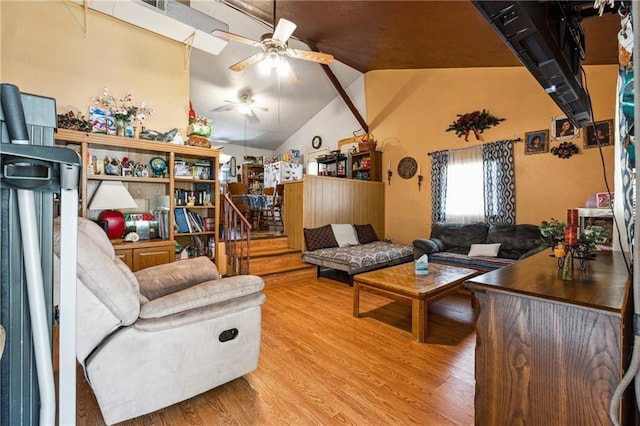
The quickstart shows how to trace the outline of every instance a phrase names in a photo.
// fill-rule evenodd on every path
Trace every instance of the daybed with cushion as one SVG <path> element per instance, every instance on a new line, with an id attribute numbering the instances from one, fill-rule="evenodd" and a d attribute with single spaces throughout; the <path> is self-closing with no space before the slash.
<path id="1" fill-rule="evenodd" d="M 483 271 L 488 271 L 512 264 L 518 260 L 539 252 L 541 243 L 541 235 L 538 227 L 530 224 L 513 225 L 509 224 L 489 224 L 481 222 L 474 223 L 433 223 L 429 239 L 417 239 L 413 241 L 414 260 L 420 258 L 423 254 L 427 254 L 430 261 L 452 265 L 471 268 Z"/>
<path id="2" fill-rule="evenodd" d="M 320 277 L 321 267 L 334 269 L 346 272 L 349 277 L 349 284 L 353 283 L 353 275 L 364 272 L 388 266 L 409 262 L 413 260 L 413 250 L 411 246 L 400 244 L 394 244 L 378 240 L 376 233 L 371 225 L 332 224 L 316 228 L 304 228 L 304 234 L 306 250 L 302 255 L 303 261 L 317 266 L 317 276 Z"/>

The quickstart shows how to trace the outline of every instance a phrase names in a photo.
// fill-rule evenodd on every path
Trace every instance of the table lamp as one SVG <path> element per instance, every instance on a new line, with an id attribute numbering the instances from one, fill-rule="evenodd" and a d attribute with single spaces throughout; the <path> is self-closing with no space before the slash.
<path id="1" fill-rule="evenodd" d="M 97 189 L 93 197 L 89 206 L 89 210 L 105 210 L 99 215 L 99 220 L 106 222 L 106 229 L 109 239 L 121 239 L 125 230 L 124 214 L 114 209 L 137 208 L 137 204 L 122 182 L 118 181 L 103 181 Z"/>

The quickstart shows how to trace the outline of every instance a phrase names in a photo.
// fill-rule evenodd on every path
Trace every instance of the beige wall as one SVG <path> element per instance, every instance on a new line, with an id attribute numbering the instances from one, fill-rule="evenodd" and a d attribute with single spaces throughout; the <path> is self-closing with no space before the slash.
<path id="1" fill-rule="evenodd" d="M 72 110 L 87 113 L 89 106 L 93 104 L 89 97 L 100 95 L 105 85 L 117 96 L 124 96 L 128 91 L 132 92 L 134 104 L 138 105 L 144 101 L 157 112 L 144 123 L 149 128 L 163 132 L 175 127 L 183 129 L 187 126 L 189 92 L 189 70 L 185 63 L 185 49 L 184 45 L 91 10 L 87 11 L 87 30 L 85 35 L 83 7 L 70 2 L 60 1 L 0 1 L 1 37 L 0 75 L 3 82 L 17 84 L 21 91 L 56 98 L 57 112 L 62 113 Z"/>
<path id="2" fill-rule="evenodd" d="M 563 114 L 524 68 L 509 68 L 410 70 L 373 71 L 366 74 L 367 114 L 371 129 L 378 142 L 378 149 L 383 151 L 383 174 L 385 178 L 389 160 L 393 173 L 391 185 L 386 187 L 385 227 L 387 235 L 397 242 L 408 243 L 419 236 L 429 236 L 431 213 L 430 157 L 426 153 L 438 150 L 463 148 L 480 142 L 471 136 L 468 142 L 445 130 L 460 114 L 485 109 L 506 120 L 482 133 L 486 143 L 505 139 L 524 138 L 525 132 L 550 129 L 552 118 Z M 579 138 L 572 140 L 582 151 L 568 159 L 561 159 L 551 154 L 524 155 L 524 142 L 515 143 L 516 189 L 516 222 L 537 224 L 551 217 L 562 218 L 566 217 L 566 209 L 583 206 L 589 195 L 605 190 L 598 149 L 583 150 L 582 130 Z M 597 121 L 614 118 L 617 70 L 616 66 L 586 67 L 589 89 L 593 102 Z M 397 163 L 405 156 L 412 156 L 421 165 L 424 178 L 422 189 L 418 191 L 417 178 L 405 180 L 398 176 Z M 603 147 L 608 180 L 613 192 L 613 166 L 614 146 Z M 560 142 L 552 142 L 550 146 L 556 146 Z"/>

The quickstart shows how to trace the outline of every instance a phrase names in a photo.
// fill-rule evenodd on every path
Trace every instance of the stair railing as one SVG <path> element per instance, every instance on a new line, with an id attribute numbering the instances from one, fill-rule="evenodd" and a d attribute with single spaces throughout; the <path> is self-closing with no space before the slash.
<path id="1" fill-rule="evenodd" d="M 246 275 L 250 274 L 250 246 L 252 225 L 232 201 L 228 194 L 224 194 L 224 228 L 225 250 L 227 258 L 227 275 Z"/>

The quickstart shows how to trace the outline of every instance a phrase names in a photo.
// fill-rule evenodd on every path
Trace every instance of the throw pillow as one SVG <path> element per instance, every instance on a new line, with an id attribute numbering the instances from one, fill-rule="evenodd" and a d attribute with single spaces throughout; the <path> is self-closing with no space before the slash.
<path id="1" fill-rule="evenodd" d="M 478 256 L 493 257 L 497 257 L 501 244 L 499 243 L 495 243 L 493 244 L 472 244 L 469 251 L 468 256 Z"/>
<path id="2" fill-rule="evenodd" d="M 353 226 L 354 225 L 348 224 L 331 224 L 334 236 L 337 242 L 339 247 L 346 247 L 350 246 L 359 245 L 359 242 Z"/>
<path id="3" fill-rule="evenodd" d="M 324 248 L 338 247 L 338 244 L 334 236 L 331 225 L 326 225 L 318 228 L 304 228 L 303 230 L 306 248 L 308 251 L 312 251 Z"/>
<path id="4" fill-rule="evenodd" d="M 354 225 L 358 240 L 360 244 L 366 244 L 372 242 L 378 241 L 378 238 L 372 225 L 370 224 L 363 225 Z"/>

